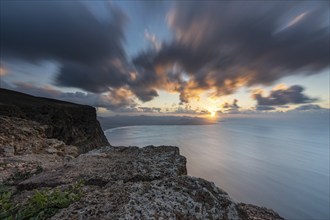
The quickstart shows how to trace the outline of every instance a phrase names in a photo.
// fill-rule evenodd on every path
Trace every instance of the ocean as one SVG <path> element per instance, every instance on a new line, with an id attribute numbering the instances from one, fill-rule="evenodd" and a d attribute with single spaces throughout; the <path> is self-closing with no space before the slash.
<path id="1" fill-rule="evenodd" d="M 178 146 L 182 155 L 187 158 L 188 175 L 200 177 L 212 181 L 221 188 L 228 192 L 233 199 L 240 202 L 250 203 L 271 208 L 287 219 L 329 219 L 329 112 L 317 114 L 313 113 L 295 114 L 291 113 L 273 114 L 233 115 L 220 118 L 218 123 L 213 125 L 175 126 L 136 126 L 116 128 L 104 131 L 110 143 L 115 146 L 137 146 L 141 147 L 149 145 L 171 145 Z"/>

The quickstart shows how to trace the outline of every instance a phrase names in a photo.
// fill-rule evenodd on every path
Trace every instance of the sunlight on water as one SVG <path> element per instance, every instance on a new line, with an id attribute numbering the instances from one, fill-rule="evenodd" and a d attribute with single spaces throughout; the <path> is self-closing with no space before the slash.
<path id="1" fill-rule="evenodd" d="M 316 115 L 311 114 L 307 115 L 296 115 L 241 117 L 227 118 L 215 125 L 195 126 L 141 126 L 118 128 L 105 132 L 112 145 L 142 146 L 151 145 L 175 145 L 180 147 L 181 154 L 187 157 L 188 174 L 204 178 L 213 181 L 219 186 L 228 192 L 235 200 L 255 204 L 272 208 L 288 219 L 329 219 L 329 114 Z"/>

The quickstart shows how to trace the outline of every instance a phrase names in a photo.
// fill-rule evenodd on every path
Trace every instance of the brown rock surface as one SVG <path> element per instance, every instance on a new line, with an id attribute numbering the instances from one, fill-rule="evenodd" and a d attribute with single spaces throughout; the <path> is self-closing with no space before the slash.
<path id="1" fill-rule="evenodd" d="M 56 139 L 49 139 L 46 135 L 47 125 L 42 125 L 36 122 L 14 117 L 0 116 L 0 183 L 15 176 L 21 175 L 22 178 L 28 174 L 36 173 L 37 169 L 52 169 L 61 165 L 66 161 L 78 156 L 78 148 L 71 145 L 67 145 L 63 142 Z"/>

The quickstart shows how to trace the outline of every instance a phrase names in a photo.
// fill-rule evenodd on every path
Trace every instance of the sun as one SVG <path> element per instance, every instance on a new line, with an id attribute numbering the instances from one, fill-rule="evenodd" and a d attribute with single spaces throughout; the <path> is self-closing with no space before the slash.
<path id="1" fill-rule="evenodd" d="M 216 116 L 216 112 L 215 111 L 211 111 L 210 113 L 210 117 L 215 117 Z"/>

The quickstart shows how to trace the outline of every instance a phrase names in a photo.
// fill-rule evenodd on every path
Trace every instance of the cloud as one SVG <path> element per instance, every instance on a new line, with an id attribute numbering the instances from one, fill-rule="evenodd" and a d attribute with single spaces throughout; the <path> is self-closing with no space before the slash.
<path id="1" fill-rule="evenodd" d="M 255 110 L 260 111 L 265 111 L 276 110 L 276 108 L 272 106 L 262 105 L 257 105 L 255 108 Z"/>
<path id="2" fill-rule="evenodd" d="M 262 84 L 268 85 L 285 76 L 304 73 L 313 74 L 329 66 L 329 27 L 327 3 L 323 1 L 303 2 L 269 2 L 251 1 L 247 2 L 237 1 L 202 1 L 189 2 L 181 1 L 176 3 L 168 15 L 167 20 L 174 35 L 173 41 L 163 42 L 160 50 L 143 51 L 134 60 L 135 65 L 154 74 L 158 69 L 174 65 L 180 66 L 188 76 L 188 82 L 183 80 L 182 72 L 170 81 L 178 85 L 172 89 L 180 93 L 181 102 L 186 102 L 207 90 L 213 90 L 213 95 L 219 96 L 233 93 L 242 86 L 250 86 Z"/>
<path id="3" fill-rule="evenodd" d="M 262 91 L 258 90 L 259 91 L 254 91 L 252 97 L 257 101 L 257 105 L 264 106 L 276 106 L 290 104 L 295 104 L 308 103 L 317 101 L 317 99 L 313 98 L 311 98 L 302 93 L 304 90 L 303 86 L 298 85 L 294 85 L 287 88 L 283 88 L 278 87 L 274 89 L 270 92 L 269 96 L 264 97 L 262 93 Z"/>
<path id="4" fill-rule="evenodd" d="M 7 70 L 2 66 L 0 66 L 0 77 L 3 76 L 5 76 L 7 74 Z"/>
<path id="5" fill-rule="evenodd" d="M 69 1 L 25 2 L 7 1 L 1 3 L 1 50 L 2 58 L 9 60 L 14 58 L 32 62 L 36 62 L 44 60 L 52 60 L 57 62 L 60 67 L 55 78 L 55 86 L 78 88 L 91 93 L 101 93 L 108 92 L 113 93 L 114 89 L 123 89 L 131 91 L 129 99 L 135 96 L 144 102 L 149 101 L 158 96 L 156 89 L 163 82 L 158 78 L 158 84 L 154 84 L 156 76 L 148 77 L 149 73 L 137 72 L 134 66 L 128 61 L 124 46 L 125 39 L 124 34 L 124 28 L 128 19 L 125 13 L 112 3 L 104 1 L 97 4 L 91 4 L 81 1 Z M 132 79 L 132 71 L 136 76 Z M 148 6 L 145 10 L 149 10 Z"/>
<path id="6" fill-rule="evenodd" d="M 225 113 L 237 113 L 239 110 L 240 106 L 238 106 L 238 100 L 236 99 L 234 99 L 232 104 L 230 104 L 227 102 L 221 105 L 222 111 L 220 112 Z"/>
<path id="7" fill-rule="evenodd" d="M 101 66 L 95 65 L 89 65 L 77 63 L 70 62 L 66 62 L 60 69 L 60 74 L 56 78 L 56 85 L 59 86 L 74 87 L 83 89 L 90 92 L 96 93 L 100 93 L 108 91 L 110 87 L 114 88 L 118 88 L 122 87 L 126 85 L 127 78 L 126 71 L 118 68 L 111 62 L 105 63 Z M 120 63 L 122 61 L 116 60 Z"/>
<path id="8" fill-rule="evenodd" d="M 148 87 L 143 87 L 143 85 L 135 86 L 131 88 L 134 93 L 141 101 L 146 102 L 152 100 L 153 98 L 158 96 L 158 94 L 156 90 L 152 88 L 149 89 Z"/>
<path id="9" fill-rule="evenodd" d="M 102 92 L 107 91 L 108 87 L 119 87 L 126 83 L 125 69 L 122 68 L 121 63 L 125 63 L 125 52 L 122 46 L 124 39 L 123 27 L 127 18 L 121 10 L 115 7 L 111 3 L 103 2 L 103 6 L 106 8 L 104 15 L 107 19 L 100 20 L 90 7 L 82 2 L 78 1 L 48 1 L 44 2 L 40 1 L 28 2 L 6 1 L 1 3 L 1 53 L 6 59 L 17 58 L 34 62 L 44 60 L 54 60 L 60 63 L 61 67 L 56 78 L 57 85 L 63 86 L 80 88 L 90 92 Z"/>
<path id="10" fill-rule="evenodd" d="M 322 110 L 325 109 L 320 106 L 315 104 L 306 104 L 308 105 L 303 105 L 299 106 L 293 110 L 302 111 L 318 110 Z"/>
<path id="11" fill-rule="evenodd" d="M 241 108 L 237 105 L 238 101 L 237 99 L 234 99 L 232 104 L 230 104 L 227 102 L 222 105 L 222 108 L 227 109 L 236 109 Z"/>
<path id="12" fill-rule="evenodd" d="M 160 113 L 161 109 L 162 108 L 154 107 L 139 107 L 137 108 L 143 112 L 152 113 Z"/>
<path id="13" fill-rule="evenodd" d="M 189 104 L 184 104 L 186 105 L 182 106 L 175 107 L 171 109 L 167 109 L 167 114 L 172 114 L 189 115 L 208 115 L 211 113 L 207 110 L 198 108 L 193 109 Z"/>
<path id="14" fill-rule="evenodd" d="M 51 98 L 80 104 L 89 105 L 96 107 L 105 108 L 112 111 L 119 112 L 128 112 L 136 109 L 136 102 L 131 97 L 130 91 L 122 88 L 121 89 L 111 90 L 104 94 L 99 94 L 80 92 L 63 92 L 49 85 L 41 87 L 36 87 L 35 85 L 27 83 L 16 83 L 12 85 L 5 82 L 2 86 L 4 88 L 21 92 L 36 96 Z"/>
<path id="15" fill-rule="evenodd" d="M 155 34 L 151 34 L 148 30 L 145 30 L 144 35 L 145 39 L 150 42 L 150 43 L 153 47 L 156 50 L 160 50 L 161 47 L 161 43 L 157 38 Z"/>
<path id="16" fill-rule="evenodd" d="M 112 57 L 124 56 L 124 51 L 122 47 L 122 42 L 124 39 L 122 27 L 126 20 L 125 16 L 119 9 L 114 7 L 110 4 L 104 3 L 104 7 L 107 8 L 107 13 L 108 19 L 101 22 L 93 12 L 85 5 L 79 1 L 48 1 L 44 2 L 38 1 L 28 2 L 6 1 L 1 3 L 1 40 L 2 54 L 5 56 L 12 56 L 31 60 L 50 59 L 70 61 L 82 63 L 98 63 Z"/>
<path id="17" fill-rule="evenodd" d="M 46 60 L 52 60 L 58 62 L 60 66 L 59 70 L 55 79 L 55 84 L 59 86 L 80 88 L 88 92 L 97 93 L 109 92 L 113 93 L 114 89 L 121 89 L 132 90 L 131 96 L 136 96 L 143 101 L 148 101 L 157 95 L 155 90 L 147 89 L 133 85 L 134 88 L 130 88 L 131 81 L 130 74 L 131 66 L 126 58 L 126 54 L 123 48 L 124 36 L 123 29 L 127 19 L 126 15 L 118 8 L 111 3 L 107 2 L 102 2 L 103 10 L 103 19 L 100 15 L 101 11 L 91 7 L 86 2 L 76 1 L 54 1 L 40 2 L 42 1 L 28 2 L 7 1 L 1 3 L 1 54 L 6 60 L 14 58 L 32 62 Z"/>
<path id="18" fill-rule="evenodd" d="M 144 103 L 158 96 L 158 90 L 180 93 L 181 104 L 193 99 L 198 99 L 201 93 L 211 90 L 211 95 L 219 96 L 233 93 L 241 86 L 268 85 L 285 76 L 302 73 L 313 74 L 329 66 L 329 27 L 327 2 L 323 1 L 302 2 L 218 1 L 197 1 L 191 2 L 177 1 L 167 16 L 167 22 L 173 34 L 173 39 L 161 42 L 154 36 L 147 32 L 145 37 L 154 43 L 155 47 L 141 52 L 130 61 L 124 48 L 125 40 L 124 30 L 129 19 L 127 15 L 112 2 L 104 1 L 94 5 L 87 1 L 35 1 L 31 2 L 5 1 L 1 4 L 1 51 L 2 59 L 20 59 L 32 62 L 50 60 L 58 63 L 60 67 L 55 78 L 55 86 L 78 88 L 95 95 L 104 93 L 115 94 L 115 90 L 126 91 L 128 101 L 136 97 Z M 141 4 L 142 11 L 149 15 L 163 14 L 169 3 Z M 121 99 L 117 96 L 114 100 Z"/>
<path id="19" fill-rule="evenodd" d="M 285 109 L 289 108 L 289 106 L 281 105 L 276 107 L 280 108 Z"/>

